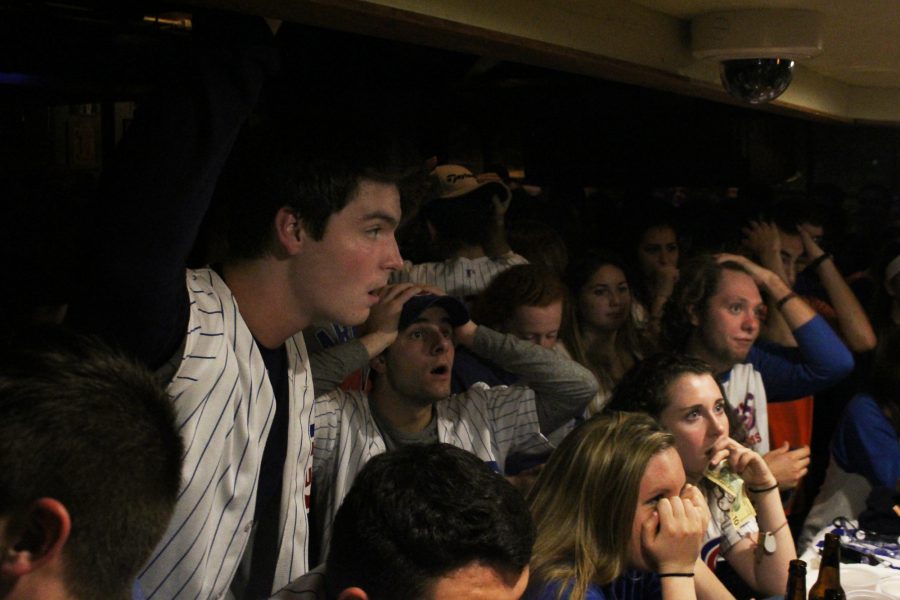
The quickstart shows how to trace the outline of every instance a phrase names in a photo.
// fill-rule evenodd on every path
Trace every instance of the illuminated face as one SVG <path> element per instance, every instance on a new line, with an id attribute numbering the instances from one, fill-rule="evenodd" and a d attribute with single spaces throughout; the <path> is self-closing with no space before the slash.
<path id="1" fill-rule="evenodd" d="M 582 320 L 582 324 L 585 328 L 609 332 L 618 330 L 630 316 L 632 299 L 629 285 L 624 273 L 620 268 L 607 264 L 598 268 L 583 287 L 578 295 L 578 309 Z"/>
<path id="2" fill-rule="evenodd" d="M 431 596 L 432 600 L 519 600 L 526 589 L 529 577 L 529 570 L 527 566 L 521 573 L 513 575 L 505 575 L 494 568 L 484 564 L 474 562 L 453 571 L 441 577 L 434 585 Z"/>
<path id="3" fill-rule="evenodd" d="M 395 185 L 363 180 L 359 185 L 353 197 L 342 210 L 330 216 L 321 241 L 305 235 L 303 249 L 294 259 L 296 267 L 292 284 L 295 300 L 314 321 L 332 321 L 347 325 L 356 325 L 365 321 L 372 306 L 378 302 L 378 298 L 373 292 L 387 283 L 390 273 L 402 267 L 402 261 L 394 235 L 401 216 L 399 191 Z"/>
<path id="4" fill-rule="evenodd" d="M 675 438 L 675 446 L 682 461 L 689 481 L 695 483 L 700 480 L 714 453 L 729 436 L 729 427 L 724 399 L 719 386 L 710 374 L 685 373 L 668 386 L 667 395 L 668 404 L 659 417 L 660 422 Z"/>
<path id="5" fill-rule="evenodd" d="M 638 501 L 633 522 L 631 535 L 628 546 L 628 557 L 630 566 L 641 570 L 650 571 L 655 570 L 655 565 L 651 565 L 642 551 L 641 534 L 643 523 L 652 517 L 658 502 L 661 498 L 670 498 L 680 495 L 686 483 L 685 473 L 678 453 L 675 448 L 669 448 L 652 456 L 641 479 L 638 495 Z"/>
<path id="6" fill-rule="evenodd" d="M 547 348 L 551 348 L 556 344 L 562 319 L 562 299 L 545 306 L 518 306 L 504 325 L 505 332 Z"/>
<path id="7" fill-rule="evenodd" d="M 638 260 L 641 271 L 645 277 L 650 277 L 656 271 L 663 267 L 676 267 L 679 259 L 679 247 L 675 231 L 669 225 L 662 225 L 647 229 L 642 236 L 638 246 Z"/>
<path id="8" fill-rule="evenodd" d="M 396 340 L 383 355 L 373 362 L 373 368 L 385 375 L 390 391 L 414 405 L 425 406 L 450 395 L 451 373 L 454 357 L 453 330 L 447 310 L 433 305 L 422 312 L 419 317 L 399 333 Z"/>
<path id="9" fill-rule="evenodd" d="M 689 344 L 689 351 L 713 365 L 717 372 L 727 370 L 745 359 L 757 337 L 760 329 L 760 316 L 764 306 L 756 284 L 748 274 L 728 269 L 723 269 L 719 286 L 715 294 L 710 298 L 704 315 L 691 317 L 696 328 Z"/>
<path id="10" fill-rule="evenodd" d="M 779 230 L 779 234 L 781 246 L 780 256 L 785 275 L 786 275 L 788 286 L 793 287 L 796 281 L 797 274 L 805 267 L 805 251 L 802 240 L 799 234 L 792 234 Z"/>

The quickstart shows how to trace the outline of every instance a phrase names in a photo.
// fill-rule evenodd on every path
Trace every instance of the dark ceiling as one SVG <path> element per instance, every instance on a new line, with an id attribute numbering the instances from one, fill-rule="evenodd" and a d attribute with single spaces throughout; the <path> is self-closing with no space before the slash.
<path id="1" fill-rule="evenodd" d="M 422 155 L 484 163 L 502 162 L 523 169 L 532 181 L 595 184 L 622 184 L 637 181 L 656 184 L 727 185 L 750 181 L 780 183 L 806 165 L 811 123 L 799 119 L 478 56 L 294 24 L 284 24 L 277 39 L 284 56 L 284 79 L 290 82 L 297 108 L 323 106 L 330 110 L 350 110 L 395 122 L 416 137 Z M 189 13 L 176 4 L 70 0 L 66 2 L 16 2 L 0 5 L 0 102 L 9 106 L 67 104 L 137 99 L 182 63 L 190 40 Z"/>

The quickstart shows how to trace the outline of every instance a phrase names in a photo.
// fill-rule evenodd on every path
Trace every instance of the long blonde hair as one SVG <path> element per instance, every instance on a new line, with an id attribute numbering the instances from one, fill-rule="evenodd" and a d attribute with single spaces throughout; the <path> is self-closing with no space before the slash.
<path id="1" fill-rule="evenodd" d="M 559 596 L 571 585 L 569 596 L 572 600 L 583 600 L 589 584 L 605 585 L 619 577 L 627 566 L 629 544 L 641 480 L 652 456 L 674 446 L 674 438 L 649 416 L 635 413 L 604 413 L 591 418 L 567 436 L 545 466 L 528 498 L 537 533 L 530 569 L 535 581 L 560 583 Z"/>

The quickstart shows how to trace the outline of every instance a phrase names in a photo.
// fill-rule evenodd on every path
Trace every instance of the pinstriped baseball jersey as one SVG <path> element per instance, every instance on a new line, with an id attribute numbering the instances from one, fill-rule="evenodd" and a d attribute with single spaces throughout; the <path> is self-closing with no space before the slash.
<path id="1" fill-rule="evenodd" d="M 435 403 L 438 439 L 472 453 L 497 468 L 501 467 L 512 450 L 526 454 L 540 454 L 553 449 L 540 432 L 534 391 L 524 386 L 499 386 L 491 388 L 480 382 L 465 392 Z M 314 412 L 315 434 L 314 463 L 314 508 L 317 538 L 321 541 L 321 558 L 326 555 L 331 526 L 336 512 L 358 473 L 371 458 L 386 451 L 385 441 L 377 426 L 366 395 L 361 392 L 337 390 L 316 399 Z"/>
<path id="2" fill-rule="evenodd" d="M 512 252 L 497 257 L 457 258 L 441 262 L 422 263 L 415 265 L 405 260 L 403 269 L 392 273 L 390 283 L 411 282 L 436 286 L 442 289 L 449 295 L 467 298 L 480 294 L 488 285 L 495 276 L 512 266 L 529 262 L 525 258 Z"/>
<path id="3" fill-rule="evenodd" d="M 275 397 L 259 350 L 239 311 L 234 297 L 222 279 L 210 268 L 186 272 L 190 301 L 190 318 L 181 363 L 168 387 L 175 404 L 178 426 L 186 448 L 181 489 L 173 516 L 166 533 L 139 577 L 141 586 L 148 600 L 215 598 L 224 596 L 239 564 L 252 528 L 261 459 L 275 411 Z M 289 391 L 287 452 L 284 467 L 279 527 L 281 534 L 273 589 L 279 589 L 307 571 L 308 512 L 311 475 L 313 389 L 303 337 L 298 334 L 286 341 Z"/>

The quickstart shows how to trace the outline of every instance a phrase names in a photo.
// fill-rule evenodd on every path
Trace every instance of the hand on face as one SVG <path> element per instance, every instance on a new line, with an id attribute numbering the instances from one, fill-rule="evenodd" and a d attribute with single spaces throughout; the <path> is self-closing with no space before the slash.
<path id="1" fill-rule="evenodd" d="M 732 471 L 740 476 L 749 487 L 758 488 L 764 488 L 775 485 L 777 481 L 762 456 L 731 438 L 725 438 L 721 444 L 721 448 L 714 452 L 710 461 L 710 468 L 718 466 L 723 460 L 727 460 Z"/>
<path id="2" fill-rule="evenodd" d="M 807 473 L 810 460 L 810 450 L 808 446 L 804 446 L 791 451 L 787 441 L 781 447 L 771 451 L 763 457 L 782 490 L 787 490 L 795 488 L 799 482 Z"/>
<path id="3" fill-rule="evenodd" d="M 679 268 L 673 265 L 658 267 L 654 272 L 654 289 L 657 296 L 663 296 L 668 297 L 672 294 L 674 287 L 678 280 L 679 274 Z"/>
<path id="4" fill-rule="evenodd" d="M 655 512 L 642 524 L 641 539 L 642 552 L 647 563 L 658 572 L 693 572 L 694 566 L 700 551 L 709 520 L 709 512 L 702 495 L 696 487 L 686 484 L 681 496 L 659 499 Z"/>

